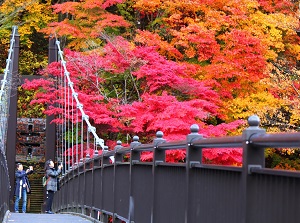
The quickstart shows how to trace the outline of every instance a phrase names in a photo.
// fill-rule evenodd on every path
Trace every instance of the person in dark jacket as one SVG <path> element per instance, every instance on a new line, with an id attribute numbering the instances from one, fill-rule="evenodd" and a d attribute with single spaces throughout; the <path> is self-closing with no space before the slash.
<path id="1" fill-rule="evenodd" d="M 31 192 L 30 191 L 30 185 L 27 175 L 32 173 L 33 171 L 33 167 L 31 166 L 25 171 L 23 170 L 23 166 L 21 163 L 17 163 L 16 168 L 17 168 L 15 174 L 16 180 L 15 195 L 15 199 L 14 210 L 17 214 L 19 211 L 19 202 L 21 198 L 23 202 L 22 205 L 22 212 L 25 213 L 26 213 L 27 198 L 27 193 Z"/>
<path id="2" fill-rule="evenodd" d="M 61 172 L 62 168 L 62 165 L 59 165 L 57 170 L 56 171 L 54 167 L 54 163 L 51 159 L 46 161 L 45 166 L 46 183 L 46 187 L 47 193 L 46 191 L 47 196 L 46 203 L 46 209 L 45 213 L 52 214 L 53 214 L 52 209 L 52 203 L 54 195 L 54 194 L 57 190 L 57 182 L 58 177 Z"/>

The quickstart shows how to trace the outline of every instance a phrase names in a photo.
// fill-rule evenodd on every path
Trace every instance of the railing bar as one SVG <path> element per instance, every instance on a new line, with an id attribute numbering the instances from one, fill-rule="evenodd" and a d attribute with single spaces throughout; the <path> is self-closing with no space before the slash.
<path id="1" fill-rule="evenodd" d="M 153 151 L 154 145 L 152 144 L 146 144 L 142 145 L 132 148 L 133 151 L 141 151 L 139 152 L 146 151 Z"/>
<path id="2" fill-rule="evenodd" d="M 116 164 L 114 165 L 120 165 L 118 166 L 125 165 L 130 165 L 130 162 L 122 162 L 118 161 L 114 163 Z"/>
<path id="3" fill-rule="evenodd" d="M 113 215 L 118 219 L 122 221 L 128 222 L 128 219 L 117 214 Z"/>
<path id="4" fill-rule="evenodd" d="M 242 137 L 243 136 L 227 136 L 229 137 L 210 138 L 206 138 L 194 141 L 190 144 L 195 147 L 208 148 L 227 148 L 236 147 L 234 148 L 242 147 L 243 142 Z"/>
<path id="5" fill-rule="evenodd" d="M 256 146 L 267 147 L 282 148 L 282 147 L 286 148 L 291 147 L 300 147 L 300 133 L 275 133 L 273 134 L 255 134 L 251 137 L 250 142 L 252 144 Z"/>
<path id="6" fill-rule="evenodd" d="M 125 154 L 130 153 L 131 149 L 130 147 L 126 147 L 119 149 L 115 152 L 118 154 Z"/>
<path id="7" fill-rule="evenodd" d="M 95 207 L 91 207 L 92 210 L 101 212 L 101 209 Z"/>
<path id="8" fill-rule="evenodd" d="M 109 157 L 114 155 L 116 153 L 113 151 L 108 151 L 104 153 L 101 155 L 104 157 Z"/>
<path id="9" fill-rule="evenodd" d="M 191 167 L 195 168 L 204 169 L 211 169 L 216 170 L 229 171 L 238 172 L 242 172 L 242 168 L 240 167 L 225 166 L 219 165 L 203 164 L 195 164 Z"/>
<path id="10" fill-rule="evenodd" d="M 252 168 L 251 170 L 251 174 L 260 174 L 276 176 L 291 177 L 300 178 L 300 171 L 282 170 L 271 169 L 265 168 Z"/>
<path id="11" fill-rule="evenodd" d="M 186 167 L 186 164 L 184 163 L 173 163 L 161 162 L 156 164 L 157 166 L 161 166 L 176 167 Z"/>
<path id="12" fill-rule="evenodd" d="M 153 162 L 148 162 L 136 161 L 138 162 L 133 162 L 135 163 L 131 165 L 143 165 L 152 166 L 153 164 Z"/>
<path id="13" fill-rule="evenodd" d="M 213 149 L 217 149 L 224 148 L 222 149 L 231 148 L 242 148 L 242 144 L 240 143 L 226 143 L 228 144 L 222 143 L 218 144 L 214 143 L 206 143 L 202 142 L 204 143 L 200 143 L 196 145 L 195 144 L 191 144 L 192 146 L 196 148 Z"/>
<path id="14" fill-rule="evenodd" d="M 170 149 L 177 148 L 186 147 L 186 142 L 187 144 L 186 140 L 181 140 L 179 141 L 165 142 L 158 145 L 157 147 L 160 149 Z"/>
<path id="15" fill-rule="evenodd" d="M 102 210 L 99 211 L 103 213 L 104 213 L 104 214 L 113 216 L 113 213 L 102 209 Z"/>

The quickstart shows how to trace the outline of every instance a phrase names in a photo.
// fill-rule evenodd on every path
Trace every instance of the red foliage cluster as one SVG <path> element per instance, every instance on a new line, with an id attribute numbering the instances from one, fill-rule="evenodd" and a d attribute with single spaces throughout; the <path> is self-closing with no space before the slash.
<path id="1" fill-rule="evenodd" d="M 128 42 L 121 38 L 117 38 L 115 42 L 111 42 L 106 45 L 101 53 L 86 54 L 65 50 L 64 54 L 67 61 L 67 68 L 75 90 L 78 94 L 79 101 L 83 104 L 84 110 L 89 117 L 91 122 L 97 127 L 98 134 L 104 138 L 108 135 L 124 136 L 137 134 L 146 137 L 151 140 L 158 130 L 163 131 L 165 139 L 170 140 L 184 139 L 190 132 L 190 126 L 195 123 L 200 126 L 200 133 L 206 136 L 221 136 L 238 127 L 242 122 L 237 122 L 215 126 L 206 124 L 208 119 L 220 115 L 218 111 L 219 95 L 203 82 L 192 79 L 188 74 L 189 70 L 186 65 L 169 61 L 160 55 L 151 47 L 132 47 Z M 42 79 L 24 83 L 23 87 L 29 89 L 40 89 L 37 98 L 31 103 L 48 103 L 47 115 L 61 115 L 54 121 L 61 123 L 63 118 L 76 122 L 75 114 L 77 110 L 75 103 L 71 103 L 72 95 L 67 93 L 68 100 L 63 98 L 66 94 L 68 86 L 60 84 L 65 81 L 63 76 L 64 72 L 59 62 L 50 64 L 43 75 L 52 77 L 46 80 Z M 241 152 L 223 151 L 224 156 L 220 161 L 225 164 L 239 163 L 238 153 L 241 156 Z M 167 162 L 179 162 L 185 160 L 185 150 L 167 152 Z M 207 153 L 206 159 L 215 162 L 220 153 Z M 141 160 L 148 160 L 150 154 L 144 154 Z M 69 114 L 65 112 L 64 108 L 68 108 Z"/>

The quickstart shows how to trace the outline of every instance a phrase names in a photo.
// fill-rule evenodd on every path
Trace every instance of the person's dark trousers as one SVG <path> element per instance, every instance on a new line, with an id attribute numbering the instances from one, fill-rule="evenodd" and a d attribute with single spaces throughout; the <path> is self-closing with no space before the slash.
<path id="1" fill-rule="evenodd" d="M 46 206 L 46 211 L 52 211 L 52 204 L 54 195 L 54 191 L 49 191 L 51 190 L 47 191 L 47 195 Z"/>

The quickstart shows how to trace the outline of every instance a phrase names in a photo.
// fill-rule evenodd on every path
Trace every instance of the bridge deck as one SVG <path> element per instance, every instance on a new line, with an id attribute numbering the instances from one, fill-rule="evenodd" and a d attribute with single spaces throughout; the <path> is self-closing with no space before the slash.
<path id="1" fill-rule="evenodd" d="M 49 222 L 62 223 L 88 223 L 95 222 L 85 218 L 83 218 L 79 216 L 68 214 L 37 214 L 25 213 L 27 214 L 21 213 L 10 213 L 6 220 L 2 222 L 5 223 L 44 223 Z"/>

